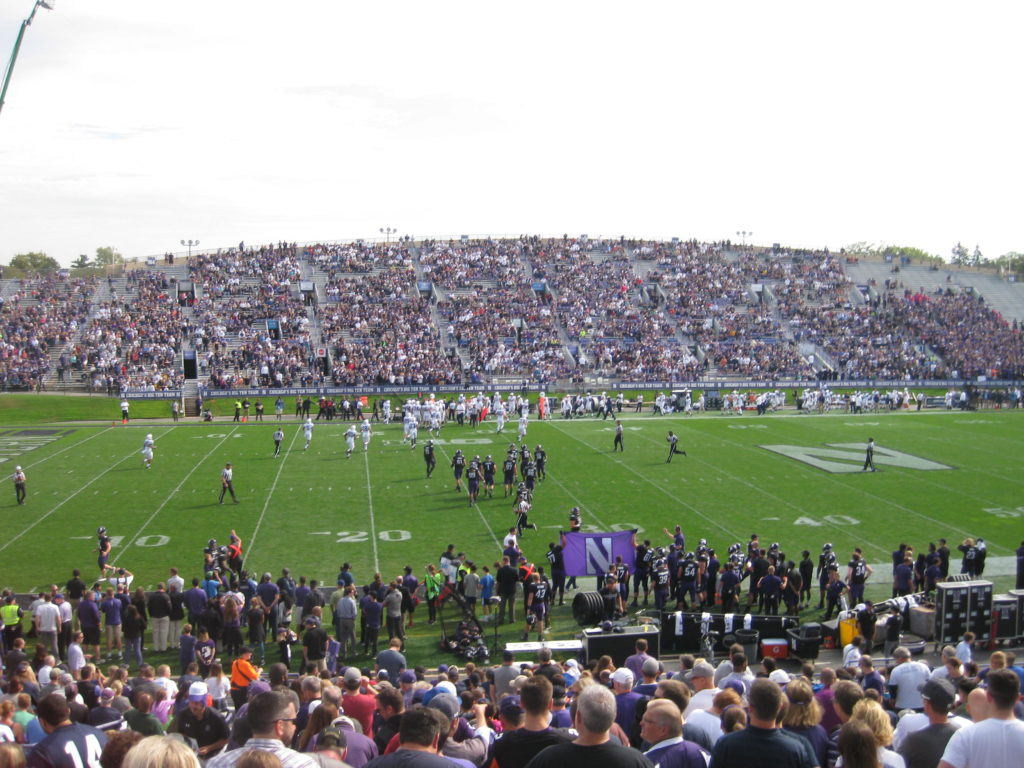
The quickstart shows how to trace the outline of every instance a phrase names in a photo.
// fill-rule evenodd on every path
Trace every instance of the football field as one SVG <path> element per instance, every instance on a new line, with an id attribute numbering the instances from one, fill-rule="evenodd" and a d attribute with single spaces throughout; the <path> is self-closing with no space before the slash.
<path id="1" fill-rule="evenodd" d="M 11 482 L 0 504 L 4 534 L 0 544 L 2 583 L 22 592 L 65 581 L 76 566 L 87 580 L 96 576 L 96 526 L 105 526 L 114 543 L 111 562 L 135 573 L 137 586 L 153 587 L 175 565 L 186 579 L 200 575 L 203 548 L 211 537 L 225 544 L 232 528 L 242 537 L 249 571 L 278 573 L 282 567 L 333 586 L 340 563 L 350 561 L 361 584 L 378 572 L 393 578 L 407 564 L 419 575 L 450 543 L 480 565 L 495 563 L 504 533 L 514 522 L 510 499 L 502 498 L 500 466 L 515 426 L 498 436 L 491 421 L 476 429 L 446 425 L 437 444 L 438 465 L 432 479 L 426 480 L 421 448 L 428 435 L 425 429 L 415 450 L 403 443 L 401 425 L 374 425 L 370 448 L 345 459 L 344 422 L 318 422 L 308 451 L 298 421 L 286 418 L 282 457 L 274 459 L 272 435 L 277 425 L 272 419 L 262 423 L 133 423 L 127 426 L 13 426 L 0 429 L 0 456 L 9 475 L 20 464 L 27 474 L 27 504 L 17 506 Z M 597 419 L 530 421 L 527 443 L 543 445 L 548 455 L 547 479 L 539 483 L 531 519 L 540 529 L 526 532 L 521 544 L 531 560 L 542 563 L 547 547 L 568 524 L 569 509 L 580 506 L 586 531 L 634 529 L 657 544 L 669 543 L 661 529 L 681 523 L 691 550 L 702 537 L 723 556 L 729 544 L 759 533 L 763 547 L 776 540 L 794 560 L 805 547 L 817 555 L 825 541 L 833 542 L 843 563 L 854 546 L 862 547 L 869 563 L 887 565 L 872 581 L 875 593 L 888 595 L 889 554 L 902 541 L 920 551 L 941 535 L 953 548 L 969 535 L 986 539 L 990 574 L 1000 590 L 1012 585 L 1011 555 L 1024 536 L 1024 481 L 1019 468 L 1024 439 L 1024 412 L 1006 411 L 804 415 L 791 411 L 771 415 L 658 417 L 623 412 L 625 452 L 611 453 L 614 422 Z M 470 506 L 465 493 L 456 493 L 449 464 L 457 448 L 470 456 L 491 454 L 500 465 L 495 497 Z M 233 462 L 239 505 L 218 505 L 220 469 Z M 139 449 L 150 431 L 156 440 L 154 467 L 145 470 Z M 686 453 L 666 464 L 666 434 L 675 430 Z M 875 438 L 877 472 L 861 472 L 867 438 Z"/>

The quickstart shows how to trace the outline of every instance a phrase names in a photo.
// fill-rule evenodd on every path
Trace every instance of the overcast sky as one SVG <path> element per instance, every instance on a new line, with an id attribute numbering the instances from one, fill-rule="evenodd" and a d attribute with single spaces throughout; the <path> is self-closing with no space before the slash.
<path id="1" fill-rule="evenodd" d="M 55 11 L 40 10 L 27 32 L 0 121 L 0 263 L 21 252 L 42 250 L 64 263 L 109 244 L 129 258 L 182 250 L 179 240 L 193 238 L 205 246 L 373 237 L 385 226 L 416 236 L 523 233 L 735 239 L 737 230 L 752 231 L 754 242 L 837 248 L 859 241 L 920 247 L 945 257 L 958 240 L 990 257 L 1024 249 L 1021 34 L 1024 4 L 1017 2 L 560 2 L 266 2 L 262 0 L 57 0 Z M 32 0 L 0 0 L 0 45 L 7 56 Z"/>

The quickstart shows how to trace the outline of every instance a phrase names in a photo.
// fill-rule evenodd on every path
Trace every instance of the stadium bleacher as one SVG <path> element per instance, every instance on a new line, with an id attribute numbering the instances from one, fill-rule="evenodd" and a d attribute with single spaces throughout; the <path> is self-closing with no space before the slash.
<path id="1" fill-rule="evenodd" d="M 380 384 L 484 384 L 498 380 L 550 385 L 586 381 L 654 382 L 744 379 L 768 382 L 827 374 L 836 379 L 1015 378 L 1024 373 L 1024 287 L 985 272 L 843 259 L 823 251 L 768 250 L 699 242 L 615 241 L 525 237 L 500 240 L 245 245 L 194 254 L 186 263 L 142 263 L 107 279 L 54 276 L 2 281 L 0 379 L 5 389 L 86 388 L 114 393 L 178 388 L 184 380 L 182 352 L 195 350 L 200 382 L 211 388 Z M 178 295 L 178 284 L 189 285 L 188 301 Z"/>

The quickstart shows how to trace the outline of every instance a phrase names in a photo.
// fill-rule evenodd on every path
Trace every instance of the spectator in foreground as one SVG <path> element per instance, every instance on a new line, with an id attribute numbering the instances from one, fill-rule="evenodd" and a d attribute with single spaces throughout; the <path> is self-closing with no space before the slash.
<path id="1" fill-rule="evenodd" d="M 95 751 L 92 744 L 98 745 L 100 752 L 108 740 L 105 733 L 91 726 L 72 722 L 70 709 L 67 698 L 63 694 L 53 693 L 43 698 L 35 710 L 46 736 L 34 748 L 27 761 L 30 768 L 81 768 L 83 761 L 81 756 L 89 756 Z"/>
<path id="2" fill-rule="evenodd" d="M 778 727 L 777 718 L 784 704 L 784 695 L 779 685 L 765 678 L 757 678 L 751 685 L 748 696 L 750 710 L 748 726 L 740 731 L 725 734 L 716 742 L 711 757 L 710 768 L 777 768 L 781 766 L 790 766 L 794 768 L 815 768 L 819 763 L 809 742 Z"/>
<path id="3" fill-rule="evenodd" d="M 611 742 L 608 734 L 616 718 L 616 704 L 614 695 L 602 685 L 588 685 L 574 701 L 574 726 L 579 735 L 573 742 L 547 747 L 527 764 L 527 768 L 593 768 L 597 766 L 614 766 L 618 768 L 651 768 L 651 762 L 637 751 Z"/>
<path id="4" fill-rule="evenodd" d="M 283 765 L 289 768 L 318 768 L 318 763 L 305 754 L 295 751 L 284 745 L 292 743 L 296 729 L 297 703 L 293 694 L 277 691 L 256 694 L 248 703 L 246 718 L 253 734 L 240 749 L 228 751 L 207 762 L 208 768 L 233 768 L 245 754 L 254 750 L 268 752 L 278 757 Z"/>
<path id="5" fill-rule="evenodd" d="M 987 681 L 988 716 L 983 720 L 962 728 L 951 736 L 938 768 L 1008 768 L 1019 766 L 1024 752 L 1024 723 L 1014 717 L 1014 707 L 1020 697 L 1021 679 L 1009 668 L 989 673 Z"/>
<path id="6" fill-rule="evenodd" d="M 462 768 L 460 765 L 438 754 L 440 739 L 448 733 L 450 725 L 447 717 L 438 710 L 425 707 L 416 707 L 407 711 L 402 715 L 399 732 L 399 748 L 392 753 L 378 757 L 367 764 L 367 768 Z"/>
<path id="7" fill-rule="evenodd" d="M 122 763 L 122 768 L 199 768 L 200 764 L 194 752 L 181 739 L 158 736 L 150 736 L 141 740 L 127 752 Z"/>

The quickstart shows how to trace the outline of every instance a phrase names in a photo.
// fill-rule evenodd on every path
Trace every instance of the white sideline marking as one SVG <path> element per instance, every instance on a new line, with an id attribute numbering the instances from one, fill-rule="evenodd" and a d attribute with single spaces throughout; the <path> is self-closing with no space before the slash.
<path id="1" fill-rule="evenodd" d="M 270 490 L 266 497 L 264 504 L 256 525 L 252 536 L 249 541 L 246 553 L 243 557 L 243 567 L 248 558 L 252 553 L 255 541 L 271 499 L 286 461 L 291 453 L 299 433 L 297 431 L 293 436 L 292 440 L 287 450 L 284 454 Z"/>
<path id="2" fill-rule="evenodd" d="M 218 449 L 229 436 L 239 429 L 236 427 L 216 444 L 186 475 L 182 480 L 171 492 L 167 497 L 146 520 L 135 534 L 128 540 L 129 544 L 137 539 L 149 524 L 170 501 L 186 482 L 210 455 Z M 118 552 L 111 560 L 112 565 L 117 562 L 120 556 L 126 549 L 121 547 Z"/>
<path id="3" fill-rule="evenodd" d="M 132 452 L 94 477 L 69 496 L 55 506 L 50 510 L 38 518 L 19 533 L 12 537 L 6 540 L 0 548 L 1 552 L 36 526 L 55 512 L 65 504 L 120 464 L 138 455 L 137 449 L 133 449 Z"/>
<path id="4" fill-rule="evenodd" d="M 370 525 L 371 529 L 371 537 L 373 546 L 374 572 L 379 572 L 378 547 L 372 496 L 372 484 L 369 470 L 368 457 L 368 452 L 363 450 L 367 487 Z"/>

